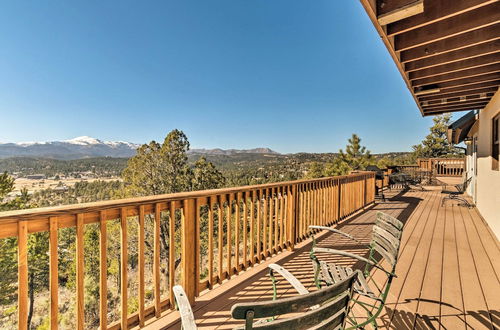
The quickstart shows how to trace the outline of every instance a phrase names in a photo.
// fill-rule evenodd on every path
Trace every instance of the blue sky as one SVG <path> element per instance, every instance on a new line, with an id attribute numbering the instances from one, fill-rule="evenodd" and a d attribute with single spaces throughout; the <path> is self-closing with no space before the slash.
<path id="1" fill-rule="evenodd" d="M 247 148 L 265 146 L 281 152 L 331 152 L 343 147 L 352 133 L 358 133 L 372 152 L 407 151 L 427 134 L 432 118 L 422 118 L 395 65 L 358 1 L 314 0 L 250 0 L 102 1 L 12 1 L 4 3 L 0 12 L 0 142 L 61 140 L 86 135 L 106 140 L 123 140 L 141 143 L 153 140 L 162 140 L 171 129 L 180 128 L 187 134 L 193 147 Z"/>

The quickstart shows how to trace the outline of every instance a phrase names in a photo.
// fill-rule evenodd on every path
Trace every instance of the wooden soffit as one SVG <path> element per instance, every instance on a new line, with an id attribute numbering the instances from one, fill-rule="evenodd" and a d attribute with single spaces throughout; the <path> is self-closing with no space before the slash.
<path id="1" fill-rule="evenodd" d="M 396 64 L 423 116 L 457 111 L 480 110 L 488 103 L 500 85 L 500 0 L 360 0 Z"/>

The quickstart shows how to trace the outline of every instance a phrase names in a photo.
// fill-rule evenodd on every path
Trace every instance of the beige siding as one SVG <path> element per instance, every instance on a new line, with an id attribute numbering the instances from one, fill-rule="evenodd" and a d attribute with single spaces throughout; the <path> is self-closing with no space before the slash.
<path id="1" fill-rule="evenodd" d="M 491 144 L 492 124 L 492 118 L 500 112 L 500 92 L 498 90 L 490 102 L 479 114 L 479 120 L 477 164 L 477 206 L 481 214 L 498 238 L 500 237 L 500 171 L 492 170 Z"/>

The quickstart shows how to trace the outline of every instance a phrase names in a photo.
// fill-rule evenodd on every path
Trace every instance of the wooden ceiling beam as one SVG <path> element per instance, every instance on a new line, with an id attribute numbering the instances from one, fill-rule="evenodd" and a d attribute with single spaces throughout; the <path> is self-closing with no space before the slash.
<path id="1" fill-rule="evenodd" d="M 455 88 L 460 87 L 464 88 L 464 86 L 475 85 L 479 83 L 484 83 L 489 82 L 496 81 L 500 80 L 500 73 L 496 72 L 495 73 L 491 73 L 479 76 L 468 78 L 464 78 L 462 79 L 445 82 L 440 83 L 437 87 L 442 91 L 439 92 L 444 92 L 445 89 L 451 89 Z M 413 90 L 416 92 L 420 89 L 416 88 Z"/>
<path id="2" fill-rule="evenodd" d="M 379 14 L 377 17 L 379 24 L 383 26 L 391 23 L 396 22 L 415 15 L 422 13 L 424 10 L 424 0 L 417 0 L 397 8 L 389 12 L 383 14 Z"/>
<path id="3" fill-rule="evenodd" d="M 481 45 L 485 43 L 500 39 L 498 31 L 500 30 L 500 23 L 472 31 L 456 36 L 421 46 L 401 52 L 400 53 L 400 60 L 404 63 L 430 57 L 433 56 L 459 50 L 476 45 Z"/>
<path id="4" fill-rule="evenodd" d="M 395 51 L 403 51 L 423 45 L 455 36 L 500 22 L 500 2 L 496 2 L 479 8 L 450 18 L 397 35 L 394 38 L 394 47 Z"/>
<path id="5" fill-rule="evenodd" d="M 477 110 L 483 109 L 488 103 L 489 101 L 488 99 L 488 102 L 482 103 L 481 105 L 473 106 L 458 106 L 446 108 L 436 109 L 431 108 L 427 109 L 424 110 L 424 115 L 435 115 L 450 112 L 464 111 Z"/>
<path id="6" fill-rule="evenodd" d="M 421 101 L 422 107 L 430 107 L 442 105 L 461 105 L 474 102 L 478 102 L 482 101 L 486 99 L 490 99 L 495 93 L 482 93 L 480 94 L 476 94 L 469 96 L 462 96 L 450 98 L 445 98 L 438 100 L 425 101 Z"/>
<path id="7" fill-rule="evenodd" d="M 483 104 L 488 102 L 491 97 L 486 98 L 467 101 L 457 102 L 453 102 L 450 104 L 446 103 L 442 104 L 430 104 L 424 105 L 425 103 L 422 104 L 424 111 L 430 108 L 438 110 L 441 109 L 455 107 L 469 107 L 473 108 L 474 107 L 483 105 Z"/>
<path id="8" fill-rule="evenodd" d="M 500 39 L 481 44 L 469 47 L 462 49 L 425 58 L 418 60 L 405 63 L 404 66 L 406 72 L 410 72 L 446 64 L 473 58 L 490 54 L 500 52 Z"/>
<path id="9" fill-rule="evenodd" d="M 426 78 L 412 80 L 413 87 L 432 85 L 438 84 L 438 83 L 474 77 L 497 72 L 500 73 L 500 64 L 493 64 L 476 68 L 468 69 L 463 70 L 434 76 Z"/>
<path id="10" fill-rule="evenodd" d="M 376 12 L 377 16 L 381 16 L 386 15 L 392 12 L 396 11 L 401 8 L 409 6 L 417 0 L 370 0 L 374 2 L 375 6 L 375 7 L 372 6 L 373 10 Z"/>
<path id="11" fill-rule="evenodd" d="M 498 90 L 498 86 L 493 86 L 495 87 L 482 88 L 462 91 L 449 93 L 443 93 L 428 95 L 424 95 L 420 97 L 419 98 L 419 102 L 426 101 L 431 101 L 438 100 L 447 99 L 464 96 L 467 97 L 471 97 L 475 95 L 479 95 L 483 93 L 494 93 Z"/>
<path id="12" fill-rule="evenodd" d="M 469 91 L 475 89 L 483 88 L 488 87 L 496 87 L 500 86 L 500 74 L 499 77 L 495 79 L 487 79 L 481 82 L 477 82 L 477 81 L 469 84 L 458 86 L 442 86 L 445 84 L 441 84 L 441 93 L 448 93 L 462 91 Z"/>
<path id="13" fill-rule="evenodd" d="M 402 33 L 450 18 L 495 2 L 496 0 L 424 0 L 424 11 L 421 13 L 402 20 L 399 20 L 387 26 L 387 35 L 390 36 L 396 35 Z"/>
<path id="14" fill-rule="evenodd" d="M 500 52 L 487 55 L 464 60 L 442 65 L 424 69 L 416 71 L 410 72 L 408 76 L 410 80 L 418 79 L 459 71 L 467 69 L 470 69 L 493 64 L 500 63 Z"/>

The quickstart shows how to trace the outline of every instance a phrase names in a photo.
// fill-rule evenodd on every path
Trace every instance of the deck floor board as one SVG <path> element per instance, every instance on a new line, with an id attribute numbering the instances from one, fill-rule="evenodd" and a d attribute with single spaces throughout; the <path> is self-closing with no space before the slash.
<path id="1" fill-rule="evenodd" d="M 369 242 L 376 211 L 386 212 L 405 222 L 400 254 L 396 271 L 398 276 L 393 282 L 386 306 L 378 320 L 379 327 L 393 329 L 492 329 L 498 327 L 500 306 L 500 244 L 476 209 L 468 209 L 448 201 L 443 208 L 440 202 L 443 196 L 439 190 L 419 191 L 395 191 L 386 192 L 387 201 L 378 203 L 373 207 L 338 224 L 338 228 L 359 238 L 364 242 Z M 310 239 L 297 245 L 295 252 L 286 251 L 246 271 L 211 291 L 200 295 L 194 307 L 195 318 L 200 329 L 230 329 L 243 323 L 231 319 L 230 310 L 235 303 L 272 299 L 272 287 L 266 267 L 274 262 L 284 266 L 310 290 L 315 290 L 312 265 L 309 258 Z M 335 234 L 321 233 L 317 245 L 363 254 L 367 252 L 367 248 Z M 149 329 L 165 328 L 180 329 L 178 312 L 168 312 L 163 318 L 148 325 Z M 296 294 L 288 283 L 279 283 L 279 296 L 284 297 Z M 344 265 L 361 267 L 350 259 L 338 257 L 329 257 L 331 261 Z M 387 277 L 381 272 L 374 271 L 372 275 L 381 287 Z"/>

